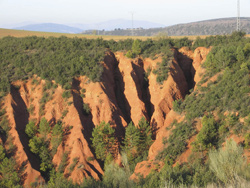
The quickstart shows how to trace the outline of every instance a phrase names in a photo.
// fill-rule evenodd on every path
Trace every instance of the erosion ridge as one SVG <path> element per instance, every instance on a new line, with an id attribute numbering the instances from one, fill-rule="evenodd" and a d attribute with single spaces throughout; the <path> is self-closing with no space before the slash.
<path id="1" fill-rule="evenodd" d="M 63 97 L 64 89 L 60 86 L 54 87 L 46 90 L 46 85 L 47 81 L 43 80 L 35 75 L 30 79 L 26 81 L 17 81 L 12 84 L 10 93 L 4 101 L 7 115 L 11 129 L 10 133 L 14 139 L 13 143 L 16 147 L 15 157 L 19 166 L 25 164 L 25 169 L 23 179 L 23 184 L 29 186 L 31 182 L 40 181 L 45 181 L 39 167 L 39 157 L 30 152 L 28 137 L 25 132 L 25 126 L 29 121 L 34 120 L 38 124 L 43 116 L 45 117 L 52 127 L 57 121 L 62 121 L 63 125 L 63 140 L 53 157 L 53 164 L 58 168 L 61 162 L 62 156 L 67 152 L 67 160 L 65 168 L 63 172 L 65 177 L 74 181 L 72 182 L 81 183 L 86 177 L 92 177 L 96 179 L 100 179 L 103 172 L 103 165 L 100 161 L 96 160 L 91 141 L 91 134 L 94 127 L 103 121 L 108 122 L 116 129 L 116 134 L 120 142 L 125 135 L 125 128 L 130 121 L 137 125 L 141 117 L 145 117 L 153 128 L 155 140 L 149 151 L 148 160 L 138 164 L 135 170 L 135 174 L 139 172 L 146 176 L 150 172 L 150 168 L 140 167 L 143 164 L 153 161 L 158 152 L 162 149 L 162 138 L 168 134 L 166 128 L 174 120 L 183 118 L 171 110 L 173 101 L 184 98 L 199 80 L 200 67 L 210 49 L 203 48 L 199 48 L 192 52 L 183 48 L 178 51 L 174 49 L 174 57 L 171 64 L 168 78 L 162 85 L 157 83 L 156 79 L 156 75 L 151 72 L 145 80 L 145 74 L 150 66 L 152 71 L 157 65 L 157 62 L 162 62 L 160 57 L 154 60 L 148 58 L 144 59 L 139 58 L 133 59 L 126 58 L 122 52 L 108 52 L 102 62 L 104 69 L 101 82 L 90 82 L 86 76 L 82 76 L 73 79 L 70 97 Z M 43 107 L 41 102 L 45 92 L 49 96 Z M 83 108 L 84 104 L 89 105 L 90 113 L 85 113 Z M 118 159 L 119 151 L 118 144 L 115 148 Z M 77 158 L 77 161 L 74 168 L 70 169 Z"/>
<path id="2" fill-rule="evenodd" d="M 154 126 L 154 122 L 161 123 L 158 129 L 154 143 L 150 147 L 148 156 L 148 160 L 137 164 L 134 172 L 131 178 L 136 179 L 138 174 L 139 174 L 145 177 L 150 173 L 152 169 L 159 169 L 158 164 L 160 168 L 164 165 L 162 161 L 157 161 L 156 158 L 157 154 L 164 149 L 163 138 L 168 138 L 171 133 L 171 131 L 167 129 L 175 119 L 179 122 L 183 120 L 185 117 L 177 113 L 172 110 L 172 101 L 182 98 L 184 99 L 186 94 L 188 94 L 190 89 L 194 88 L 196 83 L 199 83 L 201 75 L 204 71 L 201 65 L 205 62 L 206 56 L 209 53 L 210 49 L 198 47 L 194 52 L 185 48 L 181 48 L 179 51 L 175 51 L 175 58 L 173 62 L 174 68 L 172 68 L 171 73 L 168 79 L 164 85 L 169 90 L 164 90 L 165 97 L 160 100 L 166 100 L 167 97 L 170 101 L 167 105 L 165 102 L 164 106 L 167 110 L 160 113 L 160 116 L 155 110 L 155 116 L 159 118 L 155 120 L 152 117 L 151 121 L 151 125 Z M 186 161 L 190 153 L 191 148 L 189 144 L 185 153 L 178 162 Z M 200 120 L 199 119 L 195 127 L 199 128 L 200 124 Z M 171 86 L 172 84 L 172 88 L 175 88 L 177 92 L 175 93 L 172 92 Z M 154 82 L 152 85 L 155 87 L 158 85 Z M 166 117 L 162 116 L 165 112 Z M 192 137 L 191 140 L 195 140 Z M 196 75 L 199 74 L 199 76 Z M 160 105 L 157 106 L 160 107 Z"/>

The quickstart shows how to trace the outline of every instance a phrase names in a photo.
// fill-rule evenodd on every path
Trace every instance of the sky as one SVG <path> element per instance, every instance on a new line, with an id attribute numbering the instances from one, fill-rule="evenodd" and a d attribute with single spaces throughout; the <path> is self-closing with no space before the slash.
<path id="1" fill-rule="evenodd" d="M 166 26 L 178 24 L 217 18 L 236 17 L 237 13 L 237 0 L 150 0 L 152 1 L 144 0 L 0 0 L 0 27 L 4 27 L 14 25 L 28 23 L 52 23 L 65 24 L 72 23 L 89 24 L 98 23 L 110 20 L 119 19 L 125 19 L 130 20 L 132 17 L 131 11 L 133 14 L 134 20 L 143 20 L 162 24 Z M 250 17 L 250 0 L 240 0 L 241 8 L 241 17 Z"/>

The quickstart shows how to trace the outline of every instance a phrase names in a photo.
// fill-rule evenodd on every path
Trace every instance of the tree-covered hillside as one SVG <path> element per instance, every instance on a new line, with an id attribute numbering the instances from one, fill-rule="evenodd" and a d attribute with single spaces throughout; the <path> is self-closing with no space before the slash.
<path id="1" fill-rule="evenodd" d="M 0 54 L 1 52 L 0 60 L 1 64 L 0 65 L 1 72 L 0 73 L 0 92 L 8 92 L 10 88 L 10 83 L 19 79 L 23 80 L 28 78 L 35 74 L 39 76 L 43 79 L 52 80 L 68 89 L 69 89 L 73 77 L 76 77 L 82 75 L 86 75 L 92 82 L 100 81 L 102 74 L 102 65 L 99 63 L 104 60 L 105 52 L 109 49 L 114 52 L 119 51 L 127 51 L 132 49 L 133 40 L 129 39 L 117 42 L 113 40 L 107 41 L 100 39 L 92 40 L 76 38 L 71 39 L 64 37 L 57 38 L 51 37 L 47 38 L 37 37 L 33 36 L 33 37 L 20 38 L 6 37 L 0 40 Z M 167 39 L 155 40 L 149 39 L 145 41 L 136 40 L 140 43 L 140 52 L 135 55 L 142 55 L 145 57 L 153 57 L 157 54 L 164 53 L 164 48 L 168 48 L 165 51 L 170 49 L 170 47 L 175 47 L 190 46 L 191 42 L 187 38 L 175 40 L 168 38 Z"/>
<path id="2" fill-rule="evenodd" d="M 26 151 L 39 161 L 37 169 L 43 178 L 45 182 L 35 182 L 30 186 L 37 187 L 172 187 L 206 187 L 212 185 L 216 187 L 238 187 L 249 184 L 250 178 L 250 168 L 247 164 L 247 158 L 244 154 L 249 154 L 250 140 L 250 45 L 250 39 L 245 38 L 243 32 L 235 32 L 228 36 L 212 36 L 204 39 L 198 38 L 193 42 L 185 38 L 181 39 L 161 38 L 154 40 L 149 39 L 145 41 L 128 39 L 121 41 L 105 41 L 101 39 L 93 40 L 61 37 L 57 38 L 48 38 L 30 37 L 22 38 L 6 37 L 0 40 L 0 100 L 0 187 L 21 187 L 25 177 L 23 173 L 25 166 L 17 166 L 17 160 L 14 154 L 16 150 L 10 131 L 9 121 L 7 113 L 13 113 L 13 121 L 22 120 L 22 115 L 27 115 L 25 121 L 16 123 L 15 128 L 27 143 Z M 190 53 L 199 47 L 212 47 L 202 66 L 204 70 L 200 81 L 188 93 L 185 98 L 173 101 L 173 110 L 182 118 L 174 120 L 168 127 L 163 127 L 167 132 L 160 141 L 163 145 L 162 149 L 150 163 L 142 163 L 148 160 L 149 150 L 152 144 L 157 138 L 158 131 L 149 117 L 142 117 L 135 126 L 133 121 L 126 120 L 124 127 L 115 125 L 114 121 L 104 122 L 93 125 L 94 117 L 85 99 L 89 93 L 77 82 L 77 77 L 84 75 L 89 78 L 88 82 L 99 82 L 104 85 L 103 61 L 106 53 L 122 51 L 133 69 L 129 74 L 138 83 L 143 83 L 139 91 L 147 91 L 149 83 L 149 75 L 161 91 L 166 80 L 171 77 L 172 72 L 184 74 L 185 63 L 183 59 L 188 58 L 177 50 L 183 46 Z M 75 114 L 70 114 L 75 119 L 79 118 L 77 125 L 80 134 L 74 133 L 78 144 L 84 149 L 90 146 L 89 152 L 94 154 L 84 160 L 84 164 L 79 162 L 79 157 L 71 158 L 69 164 L 69 153 L 64 152 L 58 166 L 55 166 L 53 160 L 59 147 L 64 147 L 71 130 L 76 130 L 73 125 L 64 125 L 64 118 L 68 112 L 69 108 L 63 111 L 59 119 L 55 119 L 57 111 L 53 108 L 48 116 L 52 116 L 51 120 L 46 120 L 44 114 L 39 112 L 37 119 L 29 119 L 34 111 L 35 107 L 31 105 L 36 100 L 44 112 L 45 104 L 57 88 L 56 83 L 64 87 L 60 92 L 61 109 L 65 106 L 71 106 Z M 22 98 L 18 86 L 11 85 L 14 81 L 31 79 L 35 74 L 45 80 L 36 91 L 41 90 L 41 99 L 26 99 L 30 103 L 28 108 Z M 87 164 L 97 171 L 92 162 L 101 165 L 104 174 L 98 173 L 100 180 L 92 178 L 85 179 L 81 184 L 74 183 L 68 178 L 75 169 L 79 170 L 77 176 L 81 175 L 82 169 L 86 168 L 86 177 L 91 176 Z M 159 56 L 162 62 L 155 62 L 155 68 L 145 70 L 131 61 L 148 58 L 157 59 Z M 125 85 L 121 86 L 124 72 L 116 70 L 111 81 L 113 85 L 118 84 L 124 90 Z M 102 96 L 106 90 L 98 90 L 95 109 L 99 115 L 104 102 Z M 122 99 L 127 103 L 125 96 L 115 99 L 106 97 L 110 105 L 108 111 L 118 113 L 115 100 Z M 150 170 L 149 174 L 145 177 L 139 173 L 134 173 L 138 164 Z M 6 111 L 4 104 L 5 96 L 11 91 L 10 110 Z M 188 149 L 189 155 L 182 161 L 178 160 Z M 143 82 L 138 81 L 136 75 L 140 70 Z M 35 90 L 35 83 L 39 80 L 33 79 L 31 89 Z M 182 63 L 178 64 L 177 52 L 182 58 Z M 229 140 L 233 137 L 238 137 L 238 143 Z M 170 89 L 173 96 L 174 88 L 173 83 Z M 172 65 L 176 62 L 179 72 Z M 80 138 L 84 137 L 85 146 L 81 142 Z M 53 105 L 57 100 L 53 100 L 49 105 Z M 124 132 L 117 134 L 119 128 Z M 23 108 L 18 109 L 18 105 L 22 104 Z M 142 102 L 144 95 L 140 93 Z M 17 125 L 23 125 L 22 130 Z M 164 119 L 168 115 L 163 113 Z M 154 111 L 156 106 L 151 105 Z M 104 89 L 113 89 L 108 87 Z"/>

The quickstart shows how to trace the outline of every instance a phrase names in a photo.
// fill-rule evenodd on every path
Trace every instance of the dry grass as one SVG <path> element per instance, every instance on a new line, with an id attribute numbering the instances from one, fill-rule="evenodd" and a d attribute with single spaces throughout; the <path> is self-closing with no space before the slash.
<path id="1" fill-rule="evenodd" d="M 46 38 L 52 36 L 52 37 L 56 37 L 65 36 L 71 38 L 77 37 L 80 38 L 84 38 L 93 39 L 102 38 L 105 40 L 112 40 L 110 39 L 117 40 L 123 40 L 128 38 L 145 40 L 149 38 L 153 38 L 153 37 L 135 36 L 115 36 L 97 35 L 93 35 L 75 34 L 62 33 L 46 32 L 28 31 L 22 30 L 4 29 L 0 29 L 0 38 L 6 37 L 7 36 L 20 37 L 35 36 L 40 37 L 44 37 Z"/>
<path id="2" fill-rule="evenodd" d="M 136 39 L 146 40 L 149 38 L 150 38 L 154 39 L 158 37 L 139 36 L 116 36 L 98 35 L 93 35 L 75 34 L 62 33 L 46 32 L 28 31 L 22 30 L 4 29 L 0 29 L 0 38 L 7 37 L 5 36 L 22 37 L 33 36 L 44 37 L 46 38 L 51 36 L 56 37 L 65 36 L 71 38 L 77 37 L 80 38 L 84 38 L 93 39 L 102 38 L 105 40 L 110 40 L 112 39 L 116 41 L 120 40 L 124 40 L 129 38 Z M 172 36 L 170 37 L 175 39 L 180 38 L 187 37 L 191 40 L 197 39 L 196 38 L 197 36 Z M 199 36 L 202 38 L 208 37 L 204 35 L 205 36 Z"/>
<path id="3" fill-rule="evenodd" d="M 144 36 L 116 36 L 98 35 L 93 35 L 75 34 L 62 33 L 46 32 L 29 31 L 21 30 L 5 29 L 1 29 L 0 27 L 0 38 L 7 37 L 5 36 L 22 37 L 33 36 L 44 37 L 46 38 L 51 36 L 56 37 L 65 36 L 71 38 L 75 38 L 73 37 L 92 39 L 102 38 L 105 40 L 110 40 L 112 39 L 116 41 L 120 40 L 124 40 L 130 38 L 135 39 L 146 40 L 150 38 L 152 39 L 156 39 L 158 37 L 150 36 L 152 37 Z M 170 36 L 171 38 L 176 39 L 187 37 L 191 40 L 195 40 L 198 36 Z M 209 36 L 210 35 L 203 35 L 198 37 L 202 38 L 205 38 Z M 246 35 L 246 37 L 250 37 L 250 35 Z"/>

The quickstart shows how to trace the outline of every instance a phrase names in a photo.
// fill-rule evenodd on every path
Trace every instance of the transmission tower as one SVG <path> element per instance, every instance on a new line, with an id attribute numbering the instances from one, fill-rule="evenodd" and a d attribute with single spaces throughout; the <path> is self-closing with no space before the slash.
<path id="1" fill-rule="evenodd" d="M 240 29 L 240 0 L 237 0 L 237 30 L 239 33 Z"/>
<path id="2" fill-rule="evenodd" d="M 130 12 L 132 17 L 132 28 L 131 33 L 132 31 L 132 36 L 134 36 L 134 12 Z"/>

